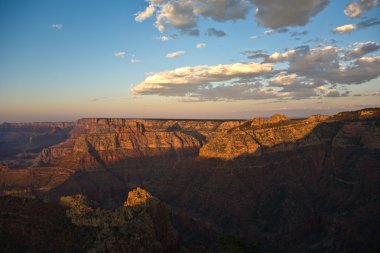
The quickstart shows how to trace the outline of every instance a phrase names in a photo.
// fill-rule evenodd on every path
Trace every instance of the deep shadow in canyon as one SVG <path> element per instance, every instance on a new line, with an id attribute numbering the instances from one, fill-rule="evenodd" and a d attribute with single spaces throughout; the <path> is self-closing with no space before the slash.
<path id="1" fill-rule="evenodd" d="M 217 128 L 213 126 L 205 130 L 185 129 L 178 124 L 164 128 L 164 133 L 154 137 L 166 139 L 172 147 L 158 146 L 150 149 L 140 148 L 137 144 L 145 143 L 146 129 L 138 125 L 131 136 L 137 139 L 132 141 L 134 150 L 126 155 L 123 149 L 106 140 L 126 141 L 120 137 L 124 130 L 116 137 L 100 127 L 87 136 L 77 134 L 74 147 L 67 145 L 58 150 L 44 151 L 58 154 L 52 160 L 50 155 L 43 156 L 45 162 L 41 164 L 41 159 L 35 158 L 33 167 L 17 170 L 3 169 L 1 187 L 3 194 L 22 196 L 35 196 L 47 202 L 58 203 L 62 196 L 81 194 L 98 203 L 103 208 L 112 210 L 122 205 L 129 192 L 137 187 L 145 189 L 165 204 L 169 211 L 172 223 L 178 234 L 178 240 L 183 247 L 177 250 L 240 252 L 375 252 L 380 249 L 380 115 L 380 109 L 370 109 L 356 112 L 342 113 L 327 119 L 297 120 L 281 119 L 274 122 L 253 120 L 241 123 L 214 133 Z"/>

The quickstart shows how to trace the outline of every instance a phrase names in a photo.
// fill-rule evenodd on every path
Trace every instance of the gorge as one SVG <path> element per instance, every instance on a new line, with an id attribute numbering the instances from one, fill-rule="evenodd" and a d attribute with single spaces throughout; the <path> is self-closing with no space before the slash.
<path id="1" fill-rule="evenodd" d="M 333 116 L 316 115 L 303 119 L 293 119 L 277 114 L 268 119 L 230 120 L 121 119 L 87 118 L 73 122 L 51 123 L 4 123 L 0 125 L 0 188 L 1 202 L 1 238 L 10 238 L 27 223 L 18 220 L 17 212 L 25 212 L 22 217 L 34 217 L 20 207 L 20 201 L 36 210 L 40 206 L 60 215 L 71 225 L 67 228 L 84 235 L 89 245 L 77 250 L 92 252 L 137 252 L 127 250 L 129 245 L 134 249 L 141 247 L 147 252 L 374 252 L 380 248 L 380 114 L 380 108 L 369 108 L 357 111 L 339 113 Z M 126 246 L 115 250 L 114 244 L 103 244 L 107 238 L 122 241 Z M 139 202 L 140 195 L 148 203 L 136 211 L 129 204 Z M 5 220 L 10 216 L 15 220 L 14 225 Z M 133 235 L 141 239 L 132 240 Z M 72 239 L 67 242 L 77 243 Z"/>

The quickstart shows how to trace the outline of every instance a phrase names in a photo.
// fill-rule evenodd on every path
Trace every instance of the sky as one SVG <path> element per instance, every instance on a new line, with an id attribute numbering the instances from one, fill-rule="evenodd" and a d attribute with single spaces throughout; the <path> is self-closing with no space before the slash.
<path id="1" fill-rule="evenodd" d="M 337 112 L 380 106 L 380 1 L 376 0 L 125 0 L 1 0 L 0 5 L 0 122 L 51 121 L 70 121 L 86 117 L 237 119 L 243 119 L 280 113 L 293 117 L 303 117 L 313 114 L 333 114 Z"/>

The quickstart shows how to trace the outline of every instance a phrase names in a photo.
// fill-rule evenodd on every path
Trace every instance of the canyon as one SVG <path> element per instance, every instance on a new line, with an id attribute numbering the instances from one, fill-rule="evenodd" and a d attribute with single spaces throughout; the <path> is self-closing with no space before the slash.
<path id="1" fill-rule="evenodd" d="M 117 225 L 118 236 L 129 238 L 134 234 L 142 240 L 135 242 L 126 239 L 125 243 L 135 249 L 140 245 L 148 252 L 258 252 L 375 252 L 380 246 L 380 108 L 369 108 L 357 111 L 339 113 L 333 116 L 315 115 L 305 119 L 293 119 L 277 114 L 267 119 L 255 118 L 244 120 L 105 119 L 81 119 L 75 122 L 49 123 L 4 123 L 0 125 L 0 194 L 3 201 L 19 206 L 19 201 L 51 210 L 71 221 L 73 232 L 87 234 L 92 243 L 85 251 L 110 247 L 111 252 L 128 252 L 127 247 L 119 250 L 103 243 L 101 238 L 118 238 L 107 229 L 110 222 L 121 217 L 130 217 Z M 23 224 L 15 222 L 15 230 L 22 229 Z M 15 210 L 5 203 L 2 208 Z M 93 232 L 90 227 L 96 227 L 98 232 Z M 150 205 L 142 204 L 140 197 Z M 145 238 L 143 231 L 150 231 Z M 8 239 L 9 233 L 2 236 Z M 107 217 L 103 221 L 98 217 Z"/>

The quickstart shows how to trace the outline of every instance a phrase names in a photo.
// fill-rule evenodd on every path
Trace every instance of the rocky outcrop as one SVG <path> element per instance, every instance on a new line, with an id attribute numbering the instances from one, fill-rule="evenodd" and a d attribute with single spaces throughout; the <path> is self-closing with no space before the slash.
<path id="1" fill-rule="evenodd" d="M 320 115 L 312 116 L 304 120 L 290 120 L 284 116 L 280 115 L 275 115 L 267 120 L 261 118 L 257 118 L 248 121 L 242 125 L 229 130 L 221 132 L 205 144 L 200 150 L 200 157 L 207 158 L 233 159 L 242 156 L 257 156 L 267 152 L 274 152 L 290 150 L 305 146 L 320 145 L 327 144 L 333 142 L 333 145 L 356 145 L 359 143 L 369 148 L 379 148 L 380 143 L 379 128 L 375 126 L 376 119 L 380 118 L 380 109 L 367 109 L 356 112 L 352 112 L 340 113 L 334 116 L 324 116 Z"/>
<path id="2" fill-rule="evenodd" d="M 176 233 L 171 224 L 168 210 L 164 204 L 143 189 L 138 188 L 130 192 L 126 201 L 127 205 L 112 211 L 96 208 L 96 203 L 81 195 L 68 196 L 62 197 L 60 203 L 66 210 L 59 205 L 43 202 L 39 200 L 28 198 L 0 197 L 0 238 L 1 252 L 29 252 L 33 253 L 42 252 L 135 252 L 181 252 L 177 239 Z"/>
<path id="3" fill-rule="evenodd" d="M 140 188 L 137 188 L 129 192 L 128 197 L 123 206 L 113 211 L 98 209 L 94 209 L 94 202 L 89 201 L 86 197 L 81 195 L 67 196 L 61 198 L 61 204 L 70 208 L 65 212 L 71 221 L 78 226 L 91 227 L 96 228 L 97 233 L 95 241 L 92 248 L 88 252 L 178 252 L 179 248 L 175 231 L 172 226 L 169 217 L 169 213 L 167 207 L 148 192 Z"/>

